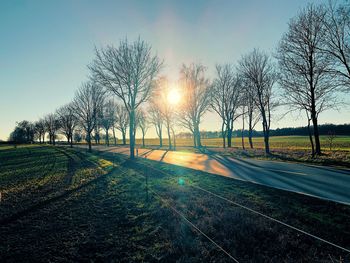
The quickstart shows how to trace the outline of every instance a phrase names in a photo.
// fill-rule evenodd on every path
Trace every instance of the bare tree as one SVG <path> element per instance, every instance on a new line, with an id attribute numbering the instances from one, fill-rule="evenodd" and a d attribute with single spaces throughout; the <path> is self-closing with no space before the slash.
<path id="1" fill-rule="evenodd" d="M 346 87 L 349 92 L 350 90 L 350 5 L 345 3 L 340 4 L 336 1 L 329 1 L 329 4 L 325 11 L 326 12 L 324 22 L 325 30 L 325 34 L 322 38 L 324 46 L 318 46 L 321 51 L 325 52 L 331 56 L 333 65 L 332 64 L 332 68 L 338 76 L 342 86 Z"/>
<path id="2" fill-rule="evenodd" d="M 142 147 L 145 147 L 145 136 L 149 127 L 149 123 L 147 119 L 147 116 L 144 110 L 140 109 L 137 112 L 137 122 L 138 126 L 141 130 L 142 134 Z"/>
<path id="3" fill-rule="evenodd" d="M 44 143 L 45 141 L 45 134 L 46 132 L 45 123 L 43 119 L 41 119 L 36 122 L 35 123 L 35 131 L 39 140 L 40 143 Z"/>
<path id="4" fill-rule="evenodd" d="M 245 150 L 244 134 L 245 128 L 245 122 L 246 108 L 246 104 L 242 102 L 241 107 L 242 112 L 241 117 L 242 115 L 242 123 L 241 138 L 242 149 Z"/>
<path id="5" fill-rule="evenodd" d="M 135 145 L 135 116 L 137 108 L 148 99 L 154 86 L 154 80 L 160 69 L 162 64 L 157 56 L 151 55 L 151 46 L 139 39 L 131 44 L 126 40 L 121 41 L 118 48 L 112 46 L 108 46 L 100 51 L 96 49 L 96 58 L 89 67 L 93 77 L 96 81 L 120 98 L 124 105 L 129 115 L 130 158 L 133 159 L 135 155 L 134 151 Z"/>
<path id="6" fill-rule="evenodd" d="M 97 104 L 93 107 L 96 108 L 96 113 L 94 117 L 95 119 L 94 135 L 94 139 L 96 144 L 100 144 L 100 138 L 101 140 L 100 132 L 102 128 L 103 130 L 102 120 L 103 122 L 103 117 L 104 111 L 103 113 L 105 101 L 105 96 L 101 96 L 100 101 L 95 101 L 93 102 Z"/>
<path id="7" fill-rule="evenodd" d="M 158 107 L 161 114 L 161 117 L 162 121 L 166 128 L 167 132 L 169 149 L 172 149 L 172 138 L 171 131 L 173 124 L 174 126 L 175 114 L 176 110 L 174 107 L 174 105 L 169 102 L 169 96 L 171 96 L 171 92 L 173 91 L 169 84 L 169 83 L 166 77 L 161 77 L 157 82 L 156 87 L 153 93 L 152 97 L 153 99 L 153 105 Z M 158 103 L 154 103 L 155 101 Z"/>
<path id="8" fill-rule="evenodd" d="M 94 129 L 96 125 L 97 120 L 96 115 L 101 106 L 103 102 L 104 94 L 105 94 L 101 86 L 93 82 L 85 82 L 79 89 L 76 93 L 74 100 L 74 105 L 80 124 L 86 133 L 86 137 L 88 144 L 89 150 L 91 153 L 91 134 Z"/>
<path id="9" fill-rule="evenodd" d="M 286 102 L 293 110 L 306 111 L 307 117 L 311 119 L 313 126 L 313 134 L 315 142 L 315 149 L 313 153 L 317 155 L 321 154 L 321 148 L 319 136 L 318 121 L 318 117 L 321 112 L 336 105 L 336 98 L 335 93 L 337 85 L 334 85 L 334 81 L 331 73 L 331 61 L 329 55 L 322 51 L 323 45 L 323 39 L 325 35 L 325 28 L 324 23 L 326 14 L 326 10 L 321 6 L 315 6 L 310 4 L 297 16 L 290 21 L 288 31 L 283 37 L 279 45 L 277 59 L 278 57 L 280 72 L 280 84 L 284 91 L 284 95 Z M 310 141 L 313 146 L 312 136 Z"/>
<path id="10" fill-rule="evenodd" d="M 159 138 L 159 146 L 161 147 L 163 146 L 162 141 L 162 135 L 163 121 L 164 123 L 163 117 L 160 106 L 159 105 L 155 100 L 152 100 L 150 104 L 150 107 L 148 111 L 149 113 L 150 119 L 150 123 L 154 125 L 157 135 Z"/>
<path id="11" fill-rule="evenodd" d="M 117 144 L 117 140 L 115 132 L 115 129 L 117 121 L 117 114 L 118 106 L 113 99 L 111 102 L 109 106 L 109 114 L 111 123 L 111 127 L 113 137 L 114 145 L 115 147 Z"/>
<path id="12" fill-rule="evenodd" d="M 127 144 L 126 143 L 126 135 L 127 129 L 129 125 L 129 115 L 126 109 L 123 105 L 117 104 L 116 107 L 116 115 L 115 128 L 121 132 L 122 133 L 122 137 L 123 145 Z"/>
<path id="13" fill-rule="evenodd" d="M 105 132 L 105 142 L 108 147 L 109 145 L 109 131 L 113 126 L 115 122 L 116 113 L 115 110 L 115 104 L 113 100 L 109 100 L 104 104 L 102 112 L 101 125 L 103 128 Z"/>
<path id="14" fill-rule="evenodd" d="M 252 89 L 252 87 L 249 83 L 250 82 L 242 84 L 244 86 L 242 98 L 242 102 L 246 110 L 244 111 L 246 116 L 247 116 L 248 130 L 248 137 L 250 148 L 254 149 L 253 145 L 253 141 L 252 139 L 253 135 L 253 131 L 256 125 L 259 121 L 260 119 L 260 115 L 258 109 L 255 104 L 254 99 L 252 96 L 254 93 Z"/>
<path id="15" fill-rule="evenodd" d="M 233 122 L 242 114 L 238 114 L 237 111 L 239 107 L 241 102 L 242 86 L 242 80 L 234 71 L 233 65 L 228 64 L 223 65 L 216 65 L 216 73 L 217 75 L 213 82 L 213 86 L 212 99 L 211 106 L 215 112 L 219 115 L 222 121 L 221 129 L 223 140 L 223 147 L 226 148 L 225 138 L 227 135 L 227 146 L 230 147 L 232 146 L 232 142 Z"/>
<path id="16" fill-rule="evenodd" d="M 194 141 L 194 147 L 201 147 L 201 143 L 200 130 L 199 126 L 203 115 L 208 109 L 210 107 L 211 93 L 211 86 L 208 79 L 204 75 L 205 71 L 205 67 L 199 64 L 190 64 L 189 66 L 183 65 L 180 72 L 180 81 L 183 88 L 183 92 L 182 93 L 184 97 L 182 103 L 181 107 L 181 111 L 179 121 L 183 126 L 187 128 L 192 132 Z"/>
<path id="17" fill-rule="evenodd" d="M 96 123 L 93 134 L 93 137 L 95 141 L 95 144 L 100 144 L 100 138 L 101 140 L 100 132 L 102 124 L 101 123 L 103 116 L 101 112 L 98 112 L 95 117 L 96 119 Z"/>
<path id="18" fill-rule="evenodd" d="M 252 89 L 249 89 L 250 95 L 253 99 L 256 106 L 259 110 L 261 115 L 264 137 L 265 151 L 268 155 L 270 153 L 269 144 L 269 133 L 271 121 L 271 112 L 275 104 L 272 100 L 273 94 L 273 87 L 276 80 L 276 76 L 274 68 L 270 60 L 269 56 L 265 53 L 255 48 L 252 52 L 242 57 L 239 64 L 239 69 L 243 78 L 244 78 L 245 83 L 249 83 Z"/>
<path id="19" fill-rule="evenodd" d="M 328 135 L 327 137 L 329 144 L 329 150 L 332 151 L 333 146 L 333 142 L 336 137 L 336 135 L 334 131 L 328 131 Z"/>
<path id="20" fill-rule="evenodd" d="M 59 118 L 57 114 L 52 113 L 50 114 L 49 114 L 44 118 L 46 129 L 49 134 L 49 143 L 55 145 L 55 141 L 57 136 L 57 133 L 60 127 L 60 125 Z"/>
<path id="21" fill-rule="evenodd" d="M 171 128 L 173 140 L 173 150 L 176 150 L 176 139 L 175 126 L 175 122 L 173 122 L 173 126 L 172 124 Z"/>
<path id="22" fill-rule="evenodd" d="M 70 147 L 73 147 L 73 136 L 74 130 L 78 124 L 78 119 L 75 113 L 74 103 L 70 103 L 68 104 L 63 106 L 58 109 L 57 112 L 58 117 L 60 124 L 61 129 L 64 135 L 66 136 L 68 143 L 70 143 Z"/>
<path id="23" fill-rule="evenodd" d="M 116 113 L 115 111 L 115 115 L 113 124 L 111 128 L 112 128 L 113 139 L 114 141 L 114 146 L 118 145 L 117 144 L 117 139 L 115 131 L 116 119 Z"/>

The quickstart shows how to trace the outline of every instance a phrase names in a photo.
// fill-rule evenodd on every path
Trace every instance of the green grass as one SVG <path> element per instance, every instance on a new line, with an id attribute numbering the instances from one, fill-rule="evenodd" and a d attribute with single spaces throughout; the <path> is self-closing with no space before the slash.
<path id="1" fill-rule="evenodd" d="M 270 149 L 287 150 L 311 150 L 310 142 L 308 136 L 271 136 L 270 139 Z M 332 150 L 337 151 L 350 151 L 350 136 L 336 136 L 333 141 Z M 204 138 L 201 140 L 203 146 L 210 147 L 222 147 L 222 138 L 212 138 L 208 139 Z M 176 140 L 176 145 L 179 147 L 193 147 L 193 139 L 188 139 L 180 138 Z M 264 149 L 264 142 L 263 137 L 254 137 L 253 140 L 254 148 L 259 149 Z M 330 144 L 328 136 L 320 136 L 321 147 L 328 152 Z M 146 138 L 145 141 L 146 146 L 159 146 L 159 138 Z M 242 148 L 241 138 L 234 137 L 232 140 L 232 146 L 236 148 Z M 163 146 L 168 147 L 168 139 L 162 139 Z M 245 147 L 249 149 L 249 142 L 247 137 L 245 137 Z M 142 139 L 138 138 L 136 140 L 136 144 L 142 145 Z M 109 144 L 113 145 L 113 140 L 111 140 Z M 122 140 L 118 140 L 119 145 Z M 129 143 L 128 139 L 126 143 Z M 103 143 L 103 140 L 100 141 Z"/>
<path id="2" fill-rule="evenodd" d="M 102 172 L 102 168 L 92 164 L 86 157 L 82 157 L 79 153 L 74 152 L 70 150 L 52 147 L 33 145 L 21 145 L 16 148 L 12 147 L 0 147 L 0 191 L 2 196 L 2 200 L 0 208 L 0 214 L 3 216 L 9 216 L 29 207 L 37 202 L 46 200 L 55 196 L 63 191 L 77 187 L 84 182 L 91 180 Z"/>
<path id="3" fill-rule="evenodd" d="M 210 242 L 194 230 L 180 217 L 170 209 L 169 205 L 173 206 L 226 250 L 241 262 L 326 262 L 337 261 L 341 257 L 349 261 L 349 255 L 263 218 L 201 191 L 196 186 L 202 187 L 224 197 L 279 219 L 343 246 L 350 246 L 350 208 L 347 206 L 253 184 L 234 180 L 172 165 L 148 161 L 131 162 L 118 155 L 114 157 L 108 154 L 99 153 L 87 154 L 83 151 L 62 148 L 30 146 L 13 149 L 0 150 L 0 160 L 1 166 L 0 179 L 1 191 L 5 193 L 0 204 L 0 221 L 17 213 L 17 216 L 0 225 L 0 232 L 3 242 L 0 242 L 0 257 L 3 262 L 21 262 L 30 260 L 38 262 L 57 261 L 152 262 L 156 261 L 169 262 L 228 262 L 227 256 Z M 8 194 L 15 188 L 17 198 Z M 161 196 L 163 200 L 156 196 L 154 192 Z M 38 203 L 43 205 L 34 207 Z"/>
<path id="4" fill-rule="evenodd" d="M 282 149 L 307 150 L 311 149 L 309 138 L 306 136 L 271 136 L 270 139 L 270 145 L 271 149 Z M 350 136 L 337 136 L 333 142 L 333 150 L 350 151 Z M 210 147 L 222 147 L 222 138 L 212 138 L 210 139 L 202 139 L 203 146 Z M 255 148 L 260 149 L 264 148 L 264 144 L 263 137 L 253 137 L 253 143 Z M 193 146 L 193 139 L 184 139 L 180 138 L 182 139 L 177 139 L 176 144 L 178 146 Z M 321 145 L 325 150 L 329 150 L 329 142 L 327 136 L 320 136 Z M 241 138 L 233 137 L 232 147 L 242 148 Z M 159 139 L 146 139 L 145 144 L 148 145 L 159 145 Z M 163 138 L 163 145 L 168 147 L 168 140 Z M 245 147 L 249 148 L 248 138 L 245 138 Z M 140 145 L 142 144 L 142 140 L 137 138 L 136 143 Z"/>

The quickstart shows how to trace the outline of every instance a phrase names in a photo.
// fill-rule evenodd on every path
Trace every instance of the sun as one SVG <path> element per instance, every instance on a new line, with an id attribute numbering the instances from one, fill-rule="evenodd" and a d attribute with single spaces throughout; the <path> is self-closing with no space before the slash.
<path id="1" fill-rule="evenodd" d="M 175 105 L 179 103 L 181 99 L 181 96 L 178 90 L 176 89 L 171 89 L 168 94 L 167 97 L 167 99 L 170 104 Z"/>

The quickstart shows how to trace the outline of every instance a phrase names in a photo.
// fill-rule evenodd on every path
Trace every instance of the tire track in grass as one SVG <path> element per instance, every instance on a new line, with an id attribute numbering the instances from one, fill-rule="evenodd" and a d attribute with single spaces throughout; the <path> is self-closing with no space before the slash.
<path id="1" fill-rule="evenodd" d="M 66 197 L 83 189 L 93 184 L 98 182 L 105 177 L 110 175 L 115 172 L 115 171 L 114 167 L 110 172 L 103 174 L 102 174 L 86 183 L 80 185 L 76 187 L 71 189 L 67 189 L 53 196 L 48 198 L 20 211 L 16 212 L 13 214 L 7 217 L 0 219 L 0 225 L 4 226 L 13 222 L 30 213 L 32 213 L 49 205 L 54 202 Z M 89 161 L 89 163 L 93 163 L 96 167 L 96 168 L 100 168 L 98 164 L 91 161 Z M 122 171 L 121 167 L 119 169 L 122 173 L 122 174 L 126 173 L 126 171 Z"/>
<path id="2" fill-rule="evenodd" d="M 77 163 L 71 155 L 67 152 L 61 148 L 55 147 L 55 150 L 62 153 L 62 154 L 68 158 L 67 171 L 65 176 L 63 180 L 66 187 L 68 187 L 71 185 L 73 178 L 74 175 L 77 169 Z"/>
<path id="3" fill-rule="evenodd" d="M 67 190 L 62 193 L 59 194 L 31 206 L 6 218 L 1 219 L 0 221 L 0 225 L 4 226 L 13 222 L 30 213 L 32 213 L 49 205 L 54 202 L 67 197 L 72 194 L 77 192 L 95 183 L 99 182 L 99 181 L 115 172 L 114 170 L 113 170 L 108 173 L 101 175 L 98 177 L 86 183 L 72 189 Z M 122 174 L 126 174 L 126 171 L 123 171 Z"/>
<path id="4" fill-rule="evenodd" d="M 41 199 L 42 195 L 38 196 L 38 192 L 41 187 L 39 184 L 40 180 L 46 177 L 54 168 L 56 164 L 56 155 L 51 151 L 44 151 L 47 155 L 46 159 L 42 158 L 34 162 L 32 160 L 30 167 L 26 169 L 18 170 L 14 165 L 14 172 L 7 175 L 7 178 L 3 179 L 1 183 L 2 187 L 0 190 L 2 193 L 2 203 L 1 208 L 2 216 L 9 216 L 14 213 L 19 212 L 15 210 L 21 207 L 32 204 L 35 199 Z M 29 156 L 33 155 L 33 150 L 38 157 L 43 157 L 42 146 L 34 147 L 31 152 L 28 148 L 24 148 L 26 154 L 19 153 L 20 156 L 28 156 L 27 160 L 30 160 Z"/>

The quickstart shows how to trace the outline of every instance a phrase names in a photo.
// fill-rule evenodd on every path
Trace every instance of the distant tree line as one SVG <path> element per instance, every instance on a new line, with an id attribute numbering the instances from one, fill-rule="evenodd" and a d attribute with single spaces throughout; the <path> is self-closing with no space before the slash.
<path id="1" fill-rule="evenodd" d="M 350 124 L 343 124 L 339 125 L 331 124 L 323 124 L 319 126 L 319 135 L 326 135 L 328 136 L 331 132 L 337 136 L 350 136 Z M 270 136 L 309 136 L 309 130 L 307 126 L 303 127 L 291 127 L 272 129 L 270 131 Z M 222 134 L 221 131 L 200 131 L 201 138 L 205 139 L 210 138 L 222 138 Z M 253 131 L 245 130 L 244 129 L 243 134 L 244 137 L 248 137 L 250 132 L 253 137 L 263 137 L 264 135 L 263 131 L 251 130 Z M 192 134 L 189 132 L 181 132 L 176 135 L 176 138 L 188 139 L 192 139 Z M 232 130 L 233 137 L 242 137 L 242 129 Z"/>
<path id="2" fill-rule="evenodd" d="M 111 45 L 95 50 L 94 60 L 88 65 L 89 73 L 88 80 L 82 83 L 71 102 L 34 123 L 24 121 L 18 124 L 9 138 L 15 141 L 43 142 L 48 138 L 49 143 L 55 144 L 58 133 L 64 135 L 72 147 L 73 141 L 85 140 L 91 152 L 93 140 L 98 145 L 103 136 L 108 147 L 112 136 L 115 146 L 118 142 L 114 130 L 119 130 L 122 135 L 122 142 L 126 145 L 126 135 L 129 139 L 130 157 L 134 159 L 136 131 L 141 131 L 144 147 L 146 134 L 150 126 L 154 127 L 159 138 L 159 144 L 162 148 L 163 130 L 166 130 L 169 148 L 175 148 L 176 138 L 187 136 L 193 140 L 194 147 L 202 147 L 201 138 L 216 136 L 222 138 L 223 147 L 232 147 L 232 136 L 240 136 L 243 148 L 245 137 L 248 137 L 250 147 L 254 148 L 252 136 L 263 136 L 266 155 L 270 153 L 269 138 L 273 135 L 305 135 L 309 136 L 313 156 L 321 154 L 320 135 L 332 128 L 336 134 L 341 135 L 345 128 L 320 126 L 318 122 L 320 114 L 329 109 L 337 108 L 342 103 L 340 94 L 350 93 L 350 4 L 330 0 L 328 5 L 318 4 L 309 4 L 290 20 L 287 31 L 283 35 L 276 51 L 271 55 L 257 48 L 245 54 L 236 62 L 216 65 L 214 79 L 208 79 L 205 65 L 195 63 L 183 64 L 179 70 L 178 90 L 182 97 L 181 102 L 177 105 L 170 103 L 169 95 L 173 88 L 166 76 L 160 76 L 163 62 L 152 50 L 151 46 L 140 38 L 133 42 L 123 40 L 116 46 Z M 287 111 L 298 111 L 304 114 L 307 127 L 270 130 L 275 109 L 281 106 L 287 107 Z M 201 126 L 204 114 L 209 111 L 215 112 L 221 119 L 220 133 L 201 132 Z M 186 128 L 192 136 L 185 133 L 175 136 L 177 125 Z M 262 133 L 254 130 L 259 122 L 262 127 Z M 243 126 L 238 129 L 235 124 L 239 118 Z"/>

